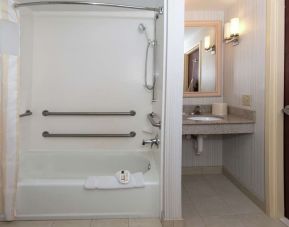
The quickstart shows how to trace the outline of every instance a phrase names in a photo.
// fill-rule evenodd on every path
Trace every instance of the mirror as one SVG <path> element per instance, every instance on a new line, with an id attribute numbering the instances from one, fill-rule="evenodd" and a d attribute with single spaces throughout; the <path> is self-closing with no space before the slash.
<path id="1" fill-rule="evenodd" d="M 222 23 L 219 21 L 185 21 L 184 48 L 184 96 L 186 97 L 221 96 L 221 73 L 222 51 L 222 41 L 221 35 Z"/>

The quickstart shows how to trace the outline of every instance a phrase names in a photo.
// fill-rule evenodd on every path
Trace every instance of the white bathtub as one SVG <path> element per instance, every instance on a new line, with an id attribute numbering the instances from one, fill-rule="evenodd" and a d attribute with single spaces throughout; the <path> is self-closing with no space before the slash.
<path id="1" fill-rule="evenodd" d="M 115 152 L 107 151 L 104 152 L 30 152 L 22 154 L 20 164 L 20 171 L 17 191 L 16 208 L 16 215 L 18 219 L 39 219 L 92 218 L 105 217 L 109 218 L 118 217 L 160 217 L 160 204 L 159 177 L 152 154 L 148 152 Z M 119 169 L 127 169 L 133 172 L 143 171 L 145 180 L 145 188 L 112 190 L 85 190 L 83 186 L 85 179 L 89 176 L 104 175 L 114 175 Z"/>

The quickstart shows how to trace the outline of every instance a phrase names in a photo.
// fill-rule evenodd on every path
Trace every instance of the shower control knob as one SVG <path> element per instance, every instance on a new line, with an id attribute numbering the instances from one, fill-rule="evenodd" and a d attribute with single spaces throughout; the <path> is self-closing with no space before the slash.
<path id="1" fill-rule="evenodd" d="M 143 140 L 142 145 L 144 146 L 148 144 L 152 145 L 151 146 L 152 149 L 153 145 L 157 145 L 156 146 L 158 149 L 160 142 L 160 140 L 157 135 L 155 138 L 147 140 Z"/>

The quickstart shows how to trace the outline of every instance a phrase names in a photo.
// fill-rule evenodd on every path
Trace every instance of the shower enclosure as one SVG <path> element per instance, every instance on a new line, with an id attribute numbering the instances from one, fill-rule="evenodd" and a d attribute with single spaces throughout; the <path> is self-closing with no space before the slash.
<path id="1" fill-rule="evenodd" d="M 162 209 L 162 180 L 163 146 L 143 146 L 142 141 L 158 137 L 162 141 L 163 134 L 161 124 L 163 118 L 164 48 L 164 16 L 163 1 L 127 1 L 123 4 L 117 2 L 111 3 L 67 1 L 44 1 L 36 2 L 20 0 L 14 6 L 19 15 L 20 31 L 20 67 L 18 101 L 18 154 L 15 203 L 6 203 L 6 212 L 11 211 L 10 219 L 22 219 L 26 220 L 49 219 L 112 217 L 160 217 Z M 85 190 L 84 183 L 88 176 L 114 176 L 116 172 L 123 169 L 143 173 L 145 186 L 141 188 L 96 190 Z"/>

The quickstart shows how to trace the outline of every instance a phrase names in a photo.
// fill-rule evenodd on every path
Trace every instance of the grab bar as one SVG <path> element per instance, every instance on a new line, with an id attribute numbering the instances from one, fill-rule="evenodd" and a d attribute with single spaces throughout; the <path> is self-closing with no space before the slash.
<path id="1" fill-rule="evenodd" d="M 47 132 L 49 131 L 44 131 L 42 134 L 43 137 L 63 137 L 70 138 L 68 137 L 76 138 L 74 137 L 81 138 L 87 138 L 100 137 L 104 138 L 106 137 L 110 138 L 123 137 L 134 137 L 136 136 L 136 132 L 132 131 L 130 133 L 126 134 L 54 134 Z"/>
<path id="2" fill-rule="evenodd" d="M 153 113 L 148 114 L 147 117 L 151 124 L 155 127 L 161 128 L 161 121 L 156 122 L 155 119 L 157 116 L 158 118 L 157 114 L 156 114 L 152 112 Z"/>
<path id="3" fill-rule="evenodd" d="M 43 116 L 135 116 L 136 114 L 137 113 L 133 110 L 132 110 L 128 112 L 51 112 L 47 110 L 44 110 L 42 113 Z"/>
<path id="4" fill-rule="evenodd" d="M 20 118 L 28 116 L 31 116 L 32 114 L 33 113 L 29 110 L 28 110 L 24 113 L 19 115 Z"/>

